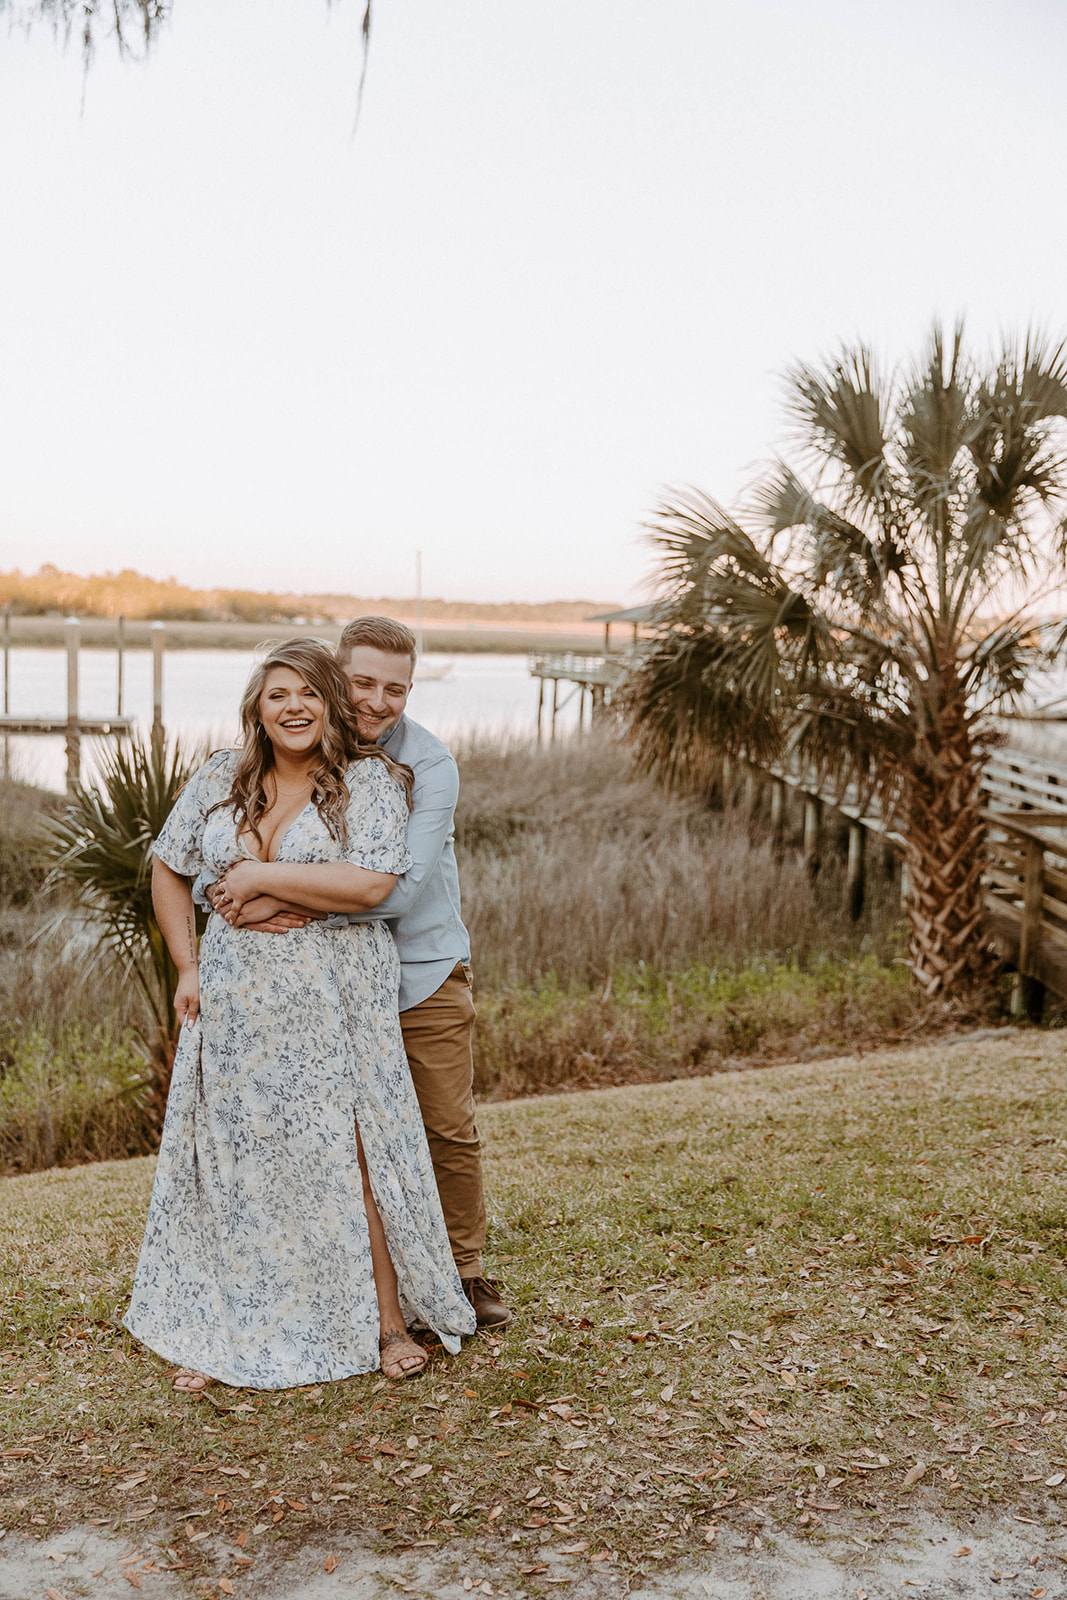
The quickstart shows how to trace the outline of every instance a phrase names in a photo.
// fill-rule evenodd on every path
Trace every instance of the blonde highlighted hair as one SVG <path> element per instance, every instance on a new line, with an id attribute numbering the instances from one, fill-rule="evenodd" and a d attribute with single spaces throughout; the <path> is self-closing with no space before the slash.
<path id="1" fill-rule="evenodd" d="M 329 833 L 343 843 L 347 843 L 346 811 L 350 797 L 345 775 L 350 764 L 367 759 L 379 760 L 404 786 L 410 810 L 413 782 L 411 769 L 393 760 L 383 749 L 360 739 L 345 677 L 331 646 L 317 639 L 293 638 L 274 646 L 252 671 L 240 704 L 241 750 L 228 798 L 219 804 L 232 807 L 238 832 L 247 827 L 262 845 L 258 824 L 270 806 L 265 782 L 275 763 L 273 749 L 260 717 L 259 702 L 270 671 L 284 666 L 300 674 L 323 701 L 324 717 L 318 763 L 312 771 L 314 802 Z"/>
<path id="2" fill-rule="evenodd" d="M 417 654 L 417 642 L 414 633 L 404 624 L 387 617 L 368 615 L 351 620 L 342 631 L 337 649 L 338 658 L 343 662 L 354 648 L 365 646 L 377 649 L 386 653 L 409 656 L 413 672 Z"/>

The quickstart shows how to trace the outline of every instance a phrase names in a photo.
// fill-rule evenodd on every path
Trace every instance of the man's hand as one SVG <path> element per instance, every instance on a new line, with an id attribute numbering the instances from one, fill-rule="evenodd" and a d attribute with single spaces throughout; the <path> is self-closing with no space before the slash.
<path id="1" fill-rule="evenodd" d="M 233 927 L 248 928 L 263 932 L 282 933 L 302 928 L 313 920 L 321 920 L 325 914 L 293 906 L 270 895 L 259 895 L 247 901 L 238 913 L 227 917 Z"/>
<path id="2" fill-rule="evenodd" d="M 302 928 L 310 921 L 322 919 L 324 913 L 309 910 L 268 895 L 257 895 L 245 902 L 241 909 L 235 909 L 218 882 L 208 885 L 205 892 L 214 909 L 232 926 L 272 933 L 283 933 Z"/>

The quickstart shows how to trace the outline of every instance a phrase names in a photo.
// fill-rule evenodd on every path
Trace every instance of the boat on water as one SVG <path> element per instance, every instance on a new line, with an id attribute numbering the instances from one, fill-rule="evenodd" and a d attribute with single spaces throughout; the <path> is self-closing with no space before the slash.
<path id="1" fill-rule="evenodd" d="M 423 660 L 422 577 L 422 554 L 420 549 L 416 554 L 415 562 L 416 640 L 417 659 L 413 677 L 414 682 L 440 681 L 450 677 L 454 664 L 450 661 L 430 663 Z"/>
<path id="2" fill-rule="evenodd" d="M 453 669 L 453 664 L 450 660 L 442 663 L 431 663 L 419 660 L 416 665 L 413 677 L 413 682 L 441 681 L 451 676 Z"/>

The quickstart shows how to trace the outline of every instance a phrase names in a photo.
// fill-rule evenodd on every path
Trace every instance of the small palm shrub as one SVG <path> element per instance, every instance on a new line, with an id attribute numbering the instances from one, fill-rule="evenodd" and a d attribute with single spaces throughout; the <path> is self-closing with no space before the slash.
<path id="1" fill-rule="evenodd" d="M 71 891 L 76 905 L 99 932 L 101 947 L 143 995 L 151 1021 L 144 1040 L 150 1059 L 154 1102 L 160 1119 L 165 1106 L 176 1037 L 173 1007 L 177 973 L 153 913 L 151 897 L 151 843 L 161 829 L 178 796 L 206 754 L 202 747 L 184 748 L 177 740 L 134 738 L 109 748 L 101 761 L 96 783 L 75 785 L 59 815 L 45 822 L 46 854 L 52 864 L 48 884 Z"/>

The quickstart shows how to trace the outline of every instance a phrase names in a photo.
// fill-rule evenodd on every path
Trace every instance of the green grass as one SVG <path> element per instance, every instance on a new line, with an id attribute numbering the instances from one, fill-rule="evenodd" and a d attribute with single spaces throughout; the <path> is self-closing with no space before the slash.
<path id="1" fill-rule="evenodd" d="M 895 1511 L 915 1494 L 905 1476 L 921 1462 L 923 1492 L 950 1517 L 997 1505 L 1037 1518 L 1062 1514 L 1064 1487 L 1045 1484 L 1067 1472 L 1064 1248 L 1067 1243 L 1067 1085 L 1062 1037 L 1034 1032 L 672 1083 L 521 1101 L 483 1108 L 492 1230 L 490 1259 L 517 1310 L 515 1326 L 496 1341 L 483 1335 L 453 1361 L 439 1355 L 420 1382 L 392 1387 L 375 1376 L 275 1396 L 216 1388 L 197 1402 L 174 1397 L 160 1362 L 118 1330 L 148 1204 L 150 1159 L 11 1178 L 0 1186 L 4 1523 L 41 1534 L 90 1516 L 171 1545 L 194 1574 L 210 1569 L 189 1531 L 246 1536 L 245 1559 L 281 1542 L 348 1529 L 387 1549 L 469 1538 L 516 1563 L 515 1586 L 537 1594 L 544 1547 L 568 1551 L 576 1576 L 599 1556 L 636 1572 L 708 1547 L 719 1528 L 784 1518 L 809 1535 Z"/>
<path id="2" fill-rule="evenodd" d="M 788 1056 L 811 1058 L 882 1045 L 919 1030 L 932 1032 L 953 1019 L 952 1007 L 935 1008 L 926 1003 L 902 963 L 886 965 L 870 955 L 850 959 L 816 958 L 807 968 L 772 958 L 716 968 L 701 964 L 673 971 L 641 964 L 613 970 L 604 984 L 561 983 L 553 971 L 536 984 L 504 986 L 478 993 L 478 1024 L 475 1035 L 476 1091 L 484 1097 L 505 1098 L 570 1085 L 577 1088 L 705 1075 L 740 1063 L 761 1064 Z"/>

